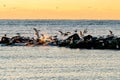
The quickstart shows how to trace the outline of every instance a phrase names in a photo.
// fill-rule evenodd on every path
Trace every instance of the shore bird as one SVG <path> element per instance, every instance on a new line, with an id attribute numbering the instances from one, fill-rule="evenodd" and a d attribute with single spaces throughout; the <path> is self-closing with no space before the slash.
<path id="1" fill-rule="evenodd" d="M 71 34 L 71 32 L 67 32 L 63 33 L 62 31 L 57 31 L 60 32 L 61 35 L 64 36 L 69 36 L 67 35 Z"/>

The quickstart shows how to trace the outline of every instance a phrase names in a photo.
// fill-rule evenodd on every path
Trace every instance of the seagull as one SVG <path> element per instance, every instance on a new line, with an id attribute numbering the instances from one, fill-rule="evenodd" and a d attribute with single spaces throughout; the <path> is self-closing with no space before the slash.
<path id="1" fill-rule="evenodd" d="M 41 34 L 41 35 L 43 38 L 44 40 L 45 38 L 44 34 Z"/>
<path id="2" fill-rule="evenodd" d="M 113 32 L 110 30 L 109 29 L 110 35 L 113 35 Z"/>
<path id="3" fill-rule="evenodd" d="M 35 31 L 35 35 L 36 35 L 38 39 L 40 38 L 39 33 L 40 30 L 38 30 L 35 28 L 32 29 Z"/>
<path id="4" fill-rule="evenodd" d="M 57 31 L 60 32 L 61 35 L 65 34 L 61 31 Z"/>
<path id="5" fill-rule="evenodd" d="M 80 32 L 80 36 L 83 37 L 84 36 L 81 30 Z"/>
<path id="6" fill-rule="evenodd" d="M 67 36 L 70 34 L 71 34 L 71 32 L 67 32 L 63 33 L 62 31 L 58 31 L 62 34 L 60 35 Z"/>
<path id="7" fill-rule="evenodd" d="M 74 31 L 77 32 L 77 29 Z"/>
<path id="8" fill-rule="evenodd" d="M 87 28 L 83 31 L 83 35 L 84 34 L 88 32 Z"/>

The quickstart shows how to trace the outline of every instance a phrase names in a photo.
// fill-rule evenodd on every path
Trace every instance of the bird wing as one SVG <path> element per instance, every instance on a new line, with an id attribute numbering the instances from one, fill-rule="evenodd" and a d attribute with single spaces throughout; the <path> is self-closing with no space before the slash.
<path id="1" fill-rule="evenodd" d="M 61 33 L 62 36 L 63 34 L 63 32 L 61 31 L 57 31 Z"/>
<path id="2" fill-rule="evenodd" d="M 39 33 L 39 31 L 35 28 L 32 29 L 34 30 L 36 35 L 38 39 L 40 38 Z"/>

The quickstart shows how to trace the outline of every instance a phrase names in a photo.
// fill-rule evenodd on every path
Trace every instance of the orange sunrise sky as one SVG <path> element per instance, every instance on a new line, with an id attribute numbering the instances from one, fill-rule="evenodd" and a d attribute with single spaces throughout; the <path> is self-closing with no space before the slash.
<path id="1" fill-rule="evenodd" d="M 107 19 L 120 20 L 120 0 L 0 0 L 0 19 Z"/>

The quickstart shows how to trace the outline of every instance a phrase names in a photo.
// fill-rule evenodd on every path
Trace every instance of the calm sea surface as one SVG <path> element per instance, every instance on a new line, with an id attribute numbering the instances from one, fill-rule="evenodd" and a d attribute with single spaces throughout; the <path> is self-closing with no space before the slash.
<path id="1" fill-rule="evenodd" d="M 50 46 L 37 46 L 33 47 L 17 46 L 0 46 L 0 80 L 120 80 L 120 50 L 97 50 L 91 49 L 93 50 L 85 49 L 71 49 L 62 47 Z M 75 30 L 82 31 L 87 28 L 88 29 L 88 33 L 86 34 L 90 34 L 94 36 L 105 36 L 109 34 L 109 30 L 112 30 L 115 36 L 120 36 L 120 21 L 108 20 L 100 20 L 102 21 L 96 20 L 0 20 L 0 39 L 5 33 L 9 37 L 15 36 L 17 32 L 18 33 L 21 33 L 21 36 L 30 37 L 36 37 L 34 34 L 33 28 L 36 28 L 41 31 L 39 32 L 48 36 L 54 35 L 58 35 L 59 38 L 61 36 L 60 35 L 58 31 L 60 30 L 64 32 L 70 31 L 70 32 L 74 33 Z"/>

